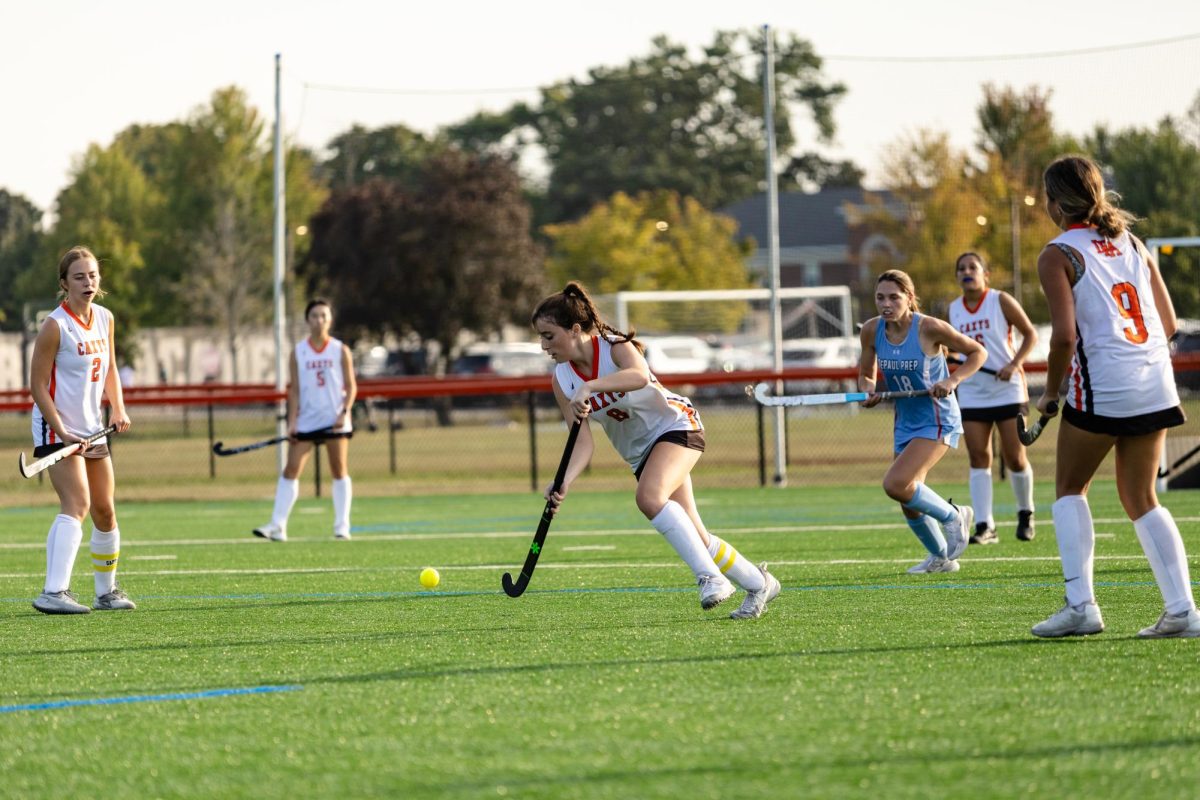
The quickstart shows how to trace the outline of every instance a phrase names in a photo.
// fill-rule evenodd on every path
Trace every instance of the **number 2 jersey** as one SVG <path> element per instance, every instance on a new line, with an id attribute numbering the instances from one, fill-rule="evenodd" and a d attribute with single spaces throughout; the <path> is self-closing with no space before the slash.
<path id="1" fill-rule="evenodd" d="M 1070 369 L 1066 401 L 1077 410 L 1105 417 L 1124 418 L 1165 410 L 1179 405 L 1167 340 L 1151 288 L 1149 268 L 1127 231 L 1114 239 L 1105 239 L 1095 228 L 1079 226 L 1067 230 L 1053 240 L 1050 245 L 1066 245 L 1083 255 L 1083 274 L 1072 287 L 1076 320 L 1076 349 Z"/>
<path id="2" fill-rule="evenodd" d="M 999 291 L 987 289 L 975 307 L 971 307 L 964 296 L 950 305 L 949 323 L 961 333 L 983 345 L 988 354 L 985 367 L 996 373 L 1011 362 L 1015 352 L 1012 346 L 1011 326 L 1003 313 Z M 1023 373 L 1018 370 L 1006 381 L 1001 381 L 993 374 L 977 372 L 958 385 L 956 393 L 960 407 L 969 409 L 1005 406 L 1027 402 L 1027 396 Z"/>
<path id="3" fill-rule="evenodd" d="M 299 385 L 299 409 L 297 419 L 297 431 L 302 434 L 332 428 L 345 403 L 345 384 L 343 370 L 343 342 L 331 336 L 320 350 L 316 349 L 307 337 L 295 346 L 295 355 Z M 352 425 L 348 414 L 346 424 L 336 432 L 350 432 Z"/>
<path id="4" fill-rule="evenodd" d="M 108 310 L 96 305 L 91 305 L 91 319 L 86 325 L 64 302 L 46 317 L 59 327 L 59 343 L 47 388 L 64 426 L 70 434 L 84 438 L 104 428 L 101 412 L 101 401 L 111 363 L 110 338 L 112 315 Z M 32 418 L 32 433 L 36 448 L 61 442 L 35 403 Z M 94 444 L 106 444 L 105 438 L 98 440 Z"/>
<path id="5" fill-rule="evenodd" d="M 599 392 L 591 395 L 591 418 L 598 422 L 621 457 L 636 471 L 657 439 L 670 431 L 702 431 L 703 427 L 697 412 L 688 398 L 668 392 L 651 373 L 649 385 L 630 392 Z M 569 400 L 583 382 L 611 374 L 621 370 L 612 359 L 612 343 L 603 337 L 593 336 L 592 375 L 582 375 L 570 361 L 555 365 L 555 379 Z"/>

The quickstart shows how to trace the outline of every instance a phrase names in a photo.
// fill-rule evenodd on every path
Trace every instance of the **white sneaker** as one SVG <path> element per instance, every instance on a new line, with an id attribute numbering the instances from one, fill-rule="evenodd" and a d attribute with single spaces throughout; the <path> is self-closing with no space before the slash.
<path id="1" fill-rule="evenodd" d="M 53 593 L 43 592 L 32 602 L 33 608 L 44 614 L 85 614 L 90 613 L 91 609 L 79 603 L 71 591 L 67 590 Z"/>
<path id="2" fill-rule="evenodd" d="M 767 570 L 767 563 L 762 563 L 759 567 L 764 579 L 764 588 L 757 592 L 748 592 L 740 607 L 731 613 L 730 617 L 734 619 L 747 619 L 758 618 L 765 612 L 767 604 L 773 600 L 780 593 L 781 587 L 779 581 Z"/>
<path id="3" fill-rule="evenodd" d="M 335 540 L 347 540 L 351 539 L 351 535 L 349 531 L 337 531 L 335 530 L 333 535 Z"/>
<path id="4" fill-rule="evenodd" d="M 1050 617 L 1034 626 L 1031 631 L 1034 635 L 1045 638 L 1055 638 L 1074 635 L 1079 636 L 1098 634 L 1105 629 L 1099 607 L 1094 603 L 1085 603 L 1074 608 L 1067 602 L 1061 609 Z"/>
<path id="5" fill-rule="evenodd" d="M 1141 638 L 1200 638 L 1200 612 L 1194 607 L 1189 611 L 1176 615 L 1164 612 L 1153 626 L 1142 629 L 1137 635 Z"/>
<path id="6" fill-rule="evenodd" d="M 931 554 L 922 562 L 907 569 L 907 574 L 951 573 L 959 571 L 960 567 L 958 561 Z"/>
<path id="7" fill-rule="evenodd" d="M 969 506 L 957 506 L 951 502 L 957 513 L 956 518 L 942 525 L 943 530 L 947 545 L 947 560 L 956 561 L 966 549 L 970 535 L 974 528 L 974 520 L 975 516 L 973 508 Z"/>
<path id="8" fill-rule="evenodd" d="M 710 610 L 726 600 L 735 593 L 736 589 L 732 583 L 722 575 L 715 576 L 709 575 L 701 575 L 698 580 L 701 606 L 703 610 Z"/>
<path id="9" fill-rule="evenodd" d="M 96 597 L 93 607 L 94 610 L 102 611 L 111 610 L 132 610 L 136 609 L 136 604 L 127 596 L 125 592 L 115 585 L 111 592 Z"/>
<path id="10" fill-rule="evenodd" d="M 270 523 L 253 529 L 252 533 L 256 536 L 274 541 L 287 541 L 287 537 L 286 530 L 281 529 L 279 526 L 273 523 Z"/>

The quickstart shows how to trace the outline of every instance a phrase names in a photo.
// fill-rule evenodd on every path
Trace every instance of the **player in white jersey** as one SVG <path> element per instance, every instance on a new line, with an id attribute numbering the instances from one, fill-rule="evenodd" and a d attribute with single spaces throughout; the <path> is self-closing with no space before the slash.
<path id="1" fill-rule="evenodd" d="M 1098 166 L 1083 156 L 1064 156 L 1052 162 L 1043 175 L 1049 216 L 1064 232 L 1042 251 L 1038 263 L 1039 277 L 1049 305 L 1052 327 L 1046 390 L 1037 405 L 1043 415 L 1059 400 L 1059 386 L 1070 373 L 1058 438 L 1054 522 L 1066 588 L 1064 608 L 1031 629 L 1036 636 L 1055 637 L 1100 633 L 1105 627 L 1093 592 L 1094 526 L 1086 495 L 1093 475 L 1110 450 L 1115 447 L 1117 492 L 1151 566 L 1166 608 L 1157 622 L 1139 631 L 1142 638 L 1200 637 L 1200 617 L 1193 598 L 1186 552 L 1171 512 L 1159 505 L 1154 486 L 1167 428 L 1184 423 L 1166 342 L 1176 329 L 1175 311 L 1159 269 L 1141 243 L 1127 231 L 1134 218 L 1114 205 Z"/>
<path id="2" fill-rule="evenodd" d="M 131 425 L 125 410 L 123 395 L 113 364 L 113 314 L 92 302 L 102 293 L 98 261 L 88 248 L 74 247 L 60 259 L 58 274 L 63 303 L 48 316 L 36 339 L 31 363 L 30 384 L 34 403 L 33 420 L 34 456 L 40 458 L 105 428 L 100 401 L 106 397 L 110 406 L 109 423 L 122 433 Z M 114 505 L 114 475 L 106 437 L 79 451 L 80 458 L 70 457 L 49 468 L 50 477 L 60 501 L 60 512 L 50 527 L 47 539 L 47 572 L 43 591 L 33 603 L 34 609 L 47 614 L 89 614 L 89 607 L 77 601 L 70 589 L 71 570 L 82 539 L 82 520 L 90 513 L 94 525 L 90 542 L 96 595 L 93 610 L 131 610 L 136 606 L 115 583 L 120 540 Z"/>
<path id="3" fill-rule="evenodd" d="M 557 362 L 552 389 L 566 421 L 596 419 L 622 457 L 628 462 L 637 481 L 636 505 L 692 570 L 699 586 L 701 606 L 707 611 L 735 594 L 734 582 L 748 592 L 741 606 L 730 615 L 735 619 L 758 618 L 781 589 L 778 580 L 766 570 L 766 563 L 756 567 L 729 544 L 707 530 L 697 510 L 690 475 L 705 446 L 702 423 L 690 400 L 665 389 L 650 372 L 643 354 L 633 335 L 619 332 L 602 321 L 582 285 L 573 282 L 541 302 L 530 317 L 545 352 Z M 582 425 L 559 493 L 547 488 L 546 499 L 558 506 L 591 459 L 595 447 L 589 424 Z"/>
<path id="4" fill-rule="evenodd" d="M 305 317 L 311 335 L 296 345 L 290 364 L 287 429 L 290 439 L 286 466 L 278 480 L 271 522 L 252 530 L 254 535 L 274 541 L 286 541 L 288 519 L 299 493 L 299 477 L 314 446 L 322 443 L 326 445 L 333 479 L 334 537 L 341 540 L 350 539 L 350 513 L 352 501 L 352 485 L 347 465 L 349 439 L 352 435 L 351 412 L 357 391 L 351 352 L 341 341 L 330 336 L 333 310 L 327 301 L 315 298 L 306 306 Z"/>
<path id="5" fill-rule="evenodd" d="M 1028 395 L 1022 365 L 1037 341 L 1036 330 L 1020 305 L 1011 295 L 990 286 L 990 273 L 979 254 L 967 251 L 956 259 L 956 278 L 964 293 L 950 305 L 949 320 L 952 327 L 983 345 L 989 356 L 982 369 L 959 384 L 956 393 L 962 416 L 970 466 L 969 479 L 972 503 L 976 516 L 975 529 L 969 540 L 973 544 L 990 544 L 998 541 L 993 510 L 992 461 L 992 428 L 999 430 L 1003 462 L 1008 469 L 1017 507 L 1017 538 L 1026 541 L 1034 539 L 1033 473 L 1018 435 L 1016 420 L 1019 415 L 1028 415 Z M 1015 351 L 1012 342 L 1013 328 L 1022 334 L 1022 344 Z"/>

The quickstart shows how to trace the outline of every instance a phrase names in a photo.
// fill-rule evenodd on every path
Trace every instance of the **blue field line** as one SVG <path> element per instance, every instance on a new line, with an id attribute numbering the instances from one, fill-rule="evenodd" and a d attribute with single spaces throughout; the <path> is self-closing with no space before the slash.
<path id="1" fill-rule="evenodd" d="M 431 599 L 451 597 L 495 596 L 504 594 L 499 590 L 455 590 L 451 591 L 400 591 L 220 594 L 190 595 L 138 595 L 138 601 L 241 601 L 347 599 L 393 599 L 416 598 Z M 1061 587 L 1061 581 L 1052 581 L 1011 584 L 987 583 L 932 583 L 915 581 L 909 584 L 820 585 L 783 587 L 784 592 L 857 591 L 885 591 L 1035 589 Z M 591 594 L 690 593 L 696 590 L 692 587 L 602 587 L 529 590 L 525 594 Z M 1104 588 L 1140 588 L 1157 586 L 1153 581 L 1098 581 L 1093 585 Z M 0 598 L 1 603 L 29 603 L 31 598 Z M 1200 580 L 1192 580 L 1193 585 L 1200 586 Z"/>
<path id="2" fill-rule="evenodd" d="M 0 713 L 26 711 L 50 710 L 70 707 L 112 705 L 133 703 L 174 701 L 198 699 L 206 699 L 231 696 L 264 694 L 299 691 L 304 689 L 303 685 L 277 685 L 240 688 L 221 689 L 192 692 L 100 698 L 58 701 L 42 703 L 0 706 Z"/>

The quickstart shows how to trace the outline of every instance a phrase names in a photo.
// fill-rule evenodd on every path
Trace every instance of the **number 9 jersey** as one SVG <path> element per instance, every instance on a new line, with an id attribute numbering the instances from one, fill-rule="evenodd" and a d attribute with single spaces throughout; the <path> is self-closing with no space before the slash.
<path id="1" fill-rule="evenodd" d="M 108 310 L 91 304 L 91 319 L 87 325 L 77 317 L 64 302 L 47 316 L 47 322 L 52 321 L 59 326 L 59 343 L 47 388 L 64 426 L 70 434 L 84 438 L 104 428 L 101 413 L 101 401 L 111 363 L 110 338 L 112 315 Z M 34 404 L 32 418 L 32 431 L 35 448 L 62 442 Z M 94 444 L 105 444 L 107 439 L 99 439 Z"/>
<path id="2" fill-rule="evenodd" d="M 1179 405 L 1167 340 L 1151 288 L 1150 271 L 1138 247 L 1127 232 L 1109 241 L 1092 227 L 1076 226 L 1064 232 L 1050 243 L 1062 249 L 1074 265 L 1073 255 L 1064 245 L 1083 255 L 1084 264 L 1075 266 L 1076 274 L 1083 269 L 1072 288 L 1075 307 L 1077 340 L 1065 399 L 1074 409 L 1103 417 L 1124 418 L 1165 410 Z"/>

